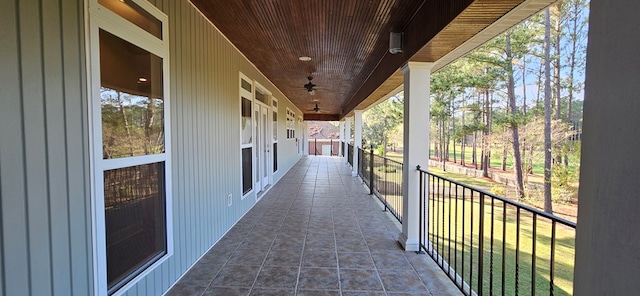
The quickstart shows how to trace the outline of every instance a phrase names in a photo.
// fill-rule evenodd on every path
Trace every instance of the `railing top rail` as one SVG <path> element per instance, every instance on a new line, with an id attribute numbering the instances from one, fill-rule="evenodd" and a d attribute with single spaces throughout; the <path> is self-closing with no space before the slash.
<path id="1" fill-rule="evenodd" d="M 508 199 L 496 195 L 491 193 L 462 183 L 424 170 L 420 166 L 416 166 L 418 171 L 426 174 L 431 175 L 469 189 L 474 190 L 480 193 L 491 197 L 492 198 L 497 199 L 506 203 L 522 209 L 526 210 L 535 214 L 549 219 L 572 228 L 576 228 L 576 223 L 557 216 L 553 215 L 532 207 L 518 203 Z"/>
<path id="2" fill-rule="evenodd" d="M 402 166 L 403 164 L 404 163 L 391 159 L 390 158 L 377 155 L 374 154 L 374 157 L 377 158 L 381 158 L 398 165 Z"/>

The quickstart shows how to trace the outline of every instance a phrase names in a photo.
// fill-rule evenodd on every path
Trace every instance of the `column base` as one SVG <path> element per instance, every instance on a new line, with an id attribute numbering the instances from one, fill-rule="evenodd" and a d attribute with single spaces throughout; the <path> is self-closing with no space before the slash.
<path id="1" fill-rule="evenodd" d="M 400 244 L 401 244 L 405 251 L 418 251 L 420 250 L 419 246 L 419 242 L 418 239 L 408 239 L 404 233 L 400 233 L 398 240 Z"/>

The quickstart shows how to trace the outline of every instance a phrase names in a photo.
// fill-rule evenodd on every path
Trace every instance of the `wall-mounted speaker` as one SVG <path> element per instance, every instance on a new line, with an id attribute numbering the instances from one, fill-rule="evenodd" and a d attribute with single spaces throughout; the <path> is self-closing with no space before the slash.
<path id="1" fill-rule="evenodd" d="M 402 33 L 398 32 L 392 32 L 390 33 L 389 46 L 389 51 L 391 54 L 395 54 L 403 52 L 402 47 Z"/>

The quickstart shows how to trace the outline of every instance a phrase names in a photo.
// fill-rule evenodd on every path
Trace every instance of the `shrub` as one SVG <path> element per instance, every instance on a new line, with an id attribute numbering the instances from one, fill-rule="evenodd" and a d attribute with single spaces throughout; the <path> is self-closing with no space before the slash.
<path id="1" fill-rule="evenodd" d="M 491 189 L 491 193 L 492 193 L 498 196 L 504 197 L 506 193 L 506 189 L 503 187 L 499 185 L 494 185 Z"/>

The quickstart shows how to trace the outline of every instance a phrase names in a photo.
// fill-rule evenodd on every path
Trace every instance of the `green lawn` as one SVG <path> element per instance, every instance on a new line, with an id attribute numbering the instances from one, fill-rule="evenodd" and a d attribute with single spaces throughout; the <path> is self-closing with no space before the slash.
<path id="1" fill-rule="evenodd" d="M 490 167 L 497 168 L 502 168 L 502 149 L 491 149 Z M 533 174 L 542 175 L 544 174 L 544 159 L 534 159 L 532 167 Z M 465 163 L 469 165 L 472 163 L 472 147 L 468 146 L 465 149 Z M 577 159 L 573 159 L 569 164 L 568 170 L 570 174 L 576 174 L 576 169 Z M 506 166 L 507 171 L 513 171 L 513 158 L 511 155 L 507 155 Z M 461 146 L 456 144 L 456 150 L 455 157 L 458 163 L 460 163 L 460 156 Z M 449 160 L 453 162 L 454 158 L 453 147 L 451 143 L 449 153 Z M 481 149 L 478 147 L 477 152 L 478 168 L 480 168 L 480 163 Z M 430 148 L 430 155 L 434 155 L 435 148 L 435 144 L 432 144 Z M 508 150 L 512 150 L 510 146 Z"/>

